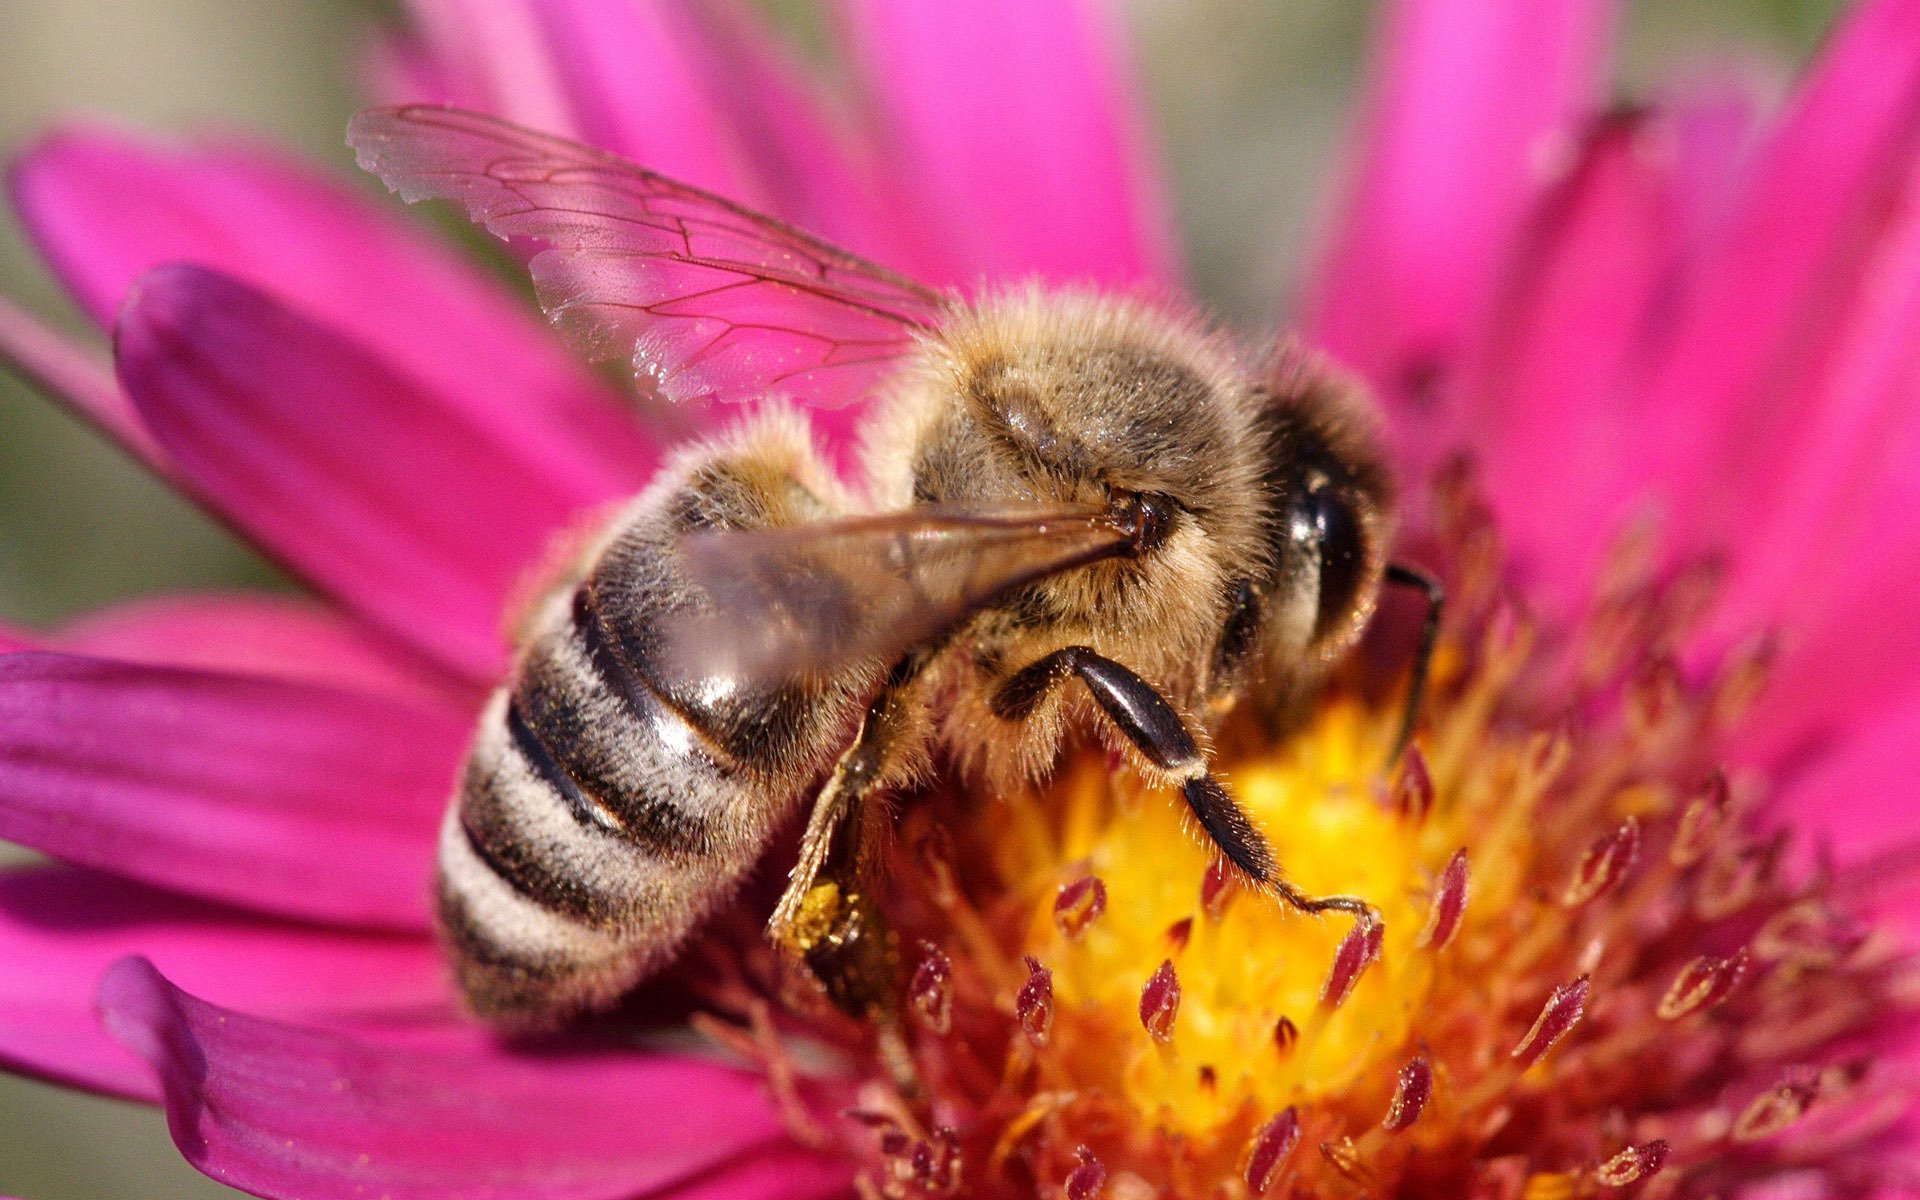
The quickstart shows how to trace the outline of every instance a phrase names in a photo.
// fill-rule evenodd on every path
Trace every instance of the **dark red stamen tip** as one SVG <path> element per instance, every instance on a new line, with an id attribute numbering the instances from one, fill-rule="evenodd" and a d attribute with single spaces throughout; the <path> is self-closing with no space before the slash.
<path id="1" fill-rule="evenodd" d="M 1724 825 L 1731 806 L 1730 793 L 1724 771 L 1716 770 L 1699 793 L 1692 797 L 1683 811 L 1675 834 L 1668 851 L 1669 861 L 1680 867 L 1690 866 L 1706 854 Z"/>
<path id="2" fill-rule="evenodd" d="M 1589 976 L 1583 975 L 1558 987 L 1550 994 L 1532 1027 L 1512 1052 L 1512 1057 L 1518 1061 L 1523 1069 L 1533 1065 L 1578 1023 L 1583 1014 L 1590 987 Z"/>
<path id="3" fill-rule="evenodd" d="M 947 955 L 932 944 L 923 942 L 921 946 L 922 955 L 909 984 L 908 993 L 910 1006 L 923 1024 L 935 1034 L 944 1035 L 950 1030 L 953 997 L 952 990 L 952 964 Z"/>
<path id="4" fill-rule="evenodd" d="M 1024 1034 L 1035 1048 L 1043 1046 L 1047 1041 L 1053 1018 L 1053 993 L 1051 972 L 1030 955 L 1025 960 L 1030 975 L 1018 992 L 1015 1003 L 1016 1014 Z"/>
<path id="5" fill-rule="evenodd" d="M 1670 656 L 1660 655 L 1646 663 L 1636 674 L 1628 688 L 1627 704 L 1629 721 L 1642 736 L 1657 732 L 1676 714 L 1683 709 L 1684 686 L 1677 663 Z"/>
<path id="6" fill-rule="evenodd" d="M 1462 847 L 1451 857 L 1436 884 L 1427 923 L 1418 939 L 1418 945 L 1437 951 L 1444 948 L 1452 939 L 1463 915 L 1468 893 L 1469 871 L 1466 851 Z"/>
<path id="7" fill-rule="evenodd" d="M 1061 887 L 1054 902 L 1053 915 L 1056 925 L 1068 938 L 1077 938 L 1087 927 L 1104 913 L 1107 902 L 1107 890 L 1100 877 L 1089 875 Z"/>
<path id="8" fill-rule="evenodd" d="M 1103 1163 L 1083 1144 L 1075 1150 L 1076 1166 L 1068 1175 L 1064 1185 L 1067 1200 L 1091 1200 L 1100 1195 L 1106 1180 L 1107 1173 Z"/>
<path id="9" fill-rule="evenodd" d="M 1625 1187 L 1651 1177 L 1660 1171 L 1669 1157 L 1670 1147 L 1666 1141 L 1656 1139 L 1645 1143 L 1629 1146 L 1613 1156 L 1595 1170 L 1595 1176 L 1601 1184 L 1611 1187 Z"/>
<path id="10" fill-rule="evenodd" d="M 1683 967 L 1657 1006 L 1657 1015 L 1671 1021 L 1715 1005 L 1726 999 L 1740 980 L 1748 965 L 1748 954 L 1744 948 L 1727 957 L 1699 956 Z"/>
<path id="11" fill-rule="evenodd" d="M 1244 1177 L 1251 1191 L 1257 1195 L 1270 1190 L 1277 1181 L 1300 1137 L 1300 1125 L 1296 1108 L 1289 1107 L 1277 1115 L 1259 1130 L 1251 1143 Z"/>
<path id="12" fill-rule="evenodd" d="M 1274 1037 L 1277 1048 L 1282 1055 L 1289 1054 L 1299 1038 L 1299 1031 L 1291 1018 L 1284 1015 L 1277 1020 L 1274 1030 Z"/>
<path id="13" fill-rule="evenodd" d="M 1416 823 L 1423 821 L 1431 810 L 1434 802 L 1434 787 L 1429 768 L 1418 745 L 1409 745 L 1406 750 L 1393 792 L 1393 806 L 1398 815 Z"/>
<path id="14" fill-rule="evenodd" d="M 1433 1074 L 1429 1061 L 1423 1057 L 1417 1057 L 1406 1064 L 1399 1073 L 1394 1093 L 1381 1126 L 1389 1132 L 1400 1132 L 1412 1126 L 1420 1116 L 1432 1094 Z"/>
<path id="15" fill-rule="evenodd" d="M 1187 917 L 1175 922 L 1167 929 L 1166 936 L 1173 953 L 1177 954 L 1185 950 L 1190 941 L 1193 927 L 1193 918 Z"/>
<path id="16" fill-rule="evenodd" d="M 1327 1009 L 1337 1009 L 1348 999 L 1362 974 L 1380 955 L 1384 929 L 1379 921 L 1365 916 L 1353 926 L 1337 948 L 1327 981 L 1323 987 L 1321 1002 Z"/>
<path id="17" fill-rule="evenodd" d="M 1736 1143 L 1750 1143 L 1765 1139 L 1786 1129 L 1803 1117 L 1817 1096 L 1817 1089 L 1809 1082 L 1791 1081 L 1779 1085 L 1755 1098 L 1742 1112 L 1732 1125 L 1731 1136 Z"/>
<path id="18" fill-rule="evenodd" d="M 1640 841 L 1640 826 L 1636 818 L 1628 817 L 1617 829 L 1595 841 L 1583 855 L 1565 891 L 1563 901 L 1569 908 L 1582 905 L 1616 888 L 1624 879 L 1637 859 Z"/>
<path id="19" fill-rule="evenodd" d="M 1217 921 L 1222 917 L 1231 894 L 1231 876 L 1226 862 L 1216 856 L 1209 864 L 1201 882 L 1200 899 L 1202 908 L 1209 919 Z"/>
<path id="20" fill-rule="evenodd" d="M 1156 1041 L 1164 1044 L 1171 1041 L 1181 998 L 1180 986 L 1172 961 L 1165 959 L 1142 990 L 1139 1006 L 1139 1014 L 1142 1024 Z"/>

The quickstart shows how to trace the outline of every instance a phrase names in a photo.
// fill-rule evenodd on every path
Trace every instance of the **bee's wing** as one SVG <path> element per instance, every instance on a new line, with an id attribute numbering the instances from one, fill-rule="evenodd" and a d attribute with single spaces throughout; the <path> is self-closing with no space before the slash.
<path id="1" fill-rule="evenodd" d="M 780 394 L 812 406 L 836 408 L 865 396 L 912 346 L 915 332 L 938 324 L 944 303 L 938 293 L 768 217 L 591 148 L 477 113 L 436 106 L 413 105 L 363 111 L 348 131 L 360 163 L 410 202 L 436 197 L 458 201 L 472 218 L 503 239 L 527 239 L 543 247 L 530 264 L 541 304 L 563 330 L 593 359 L 630 358 L 637 379 L 669 400 L 751 401 Z"/>
<path id="2" fill-rule="evenodd" d="M 675 667 L 690 675 L 771 681 L 823 675 L 853 664 L 883 667 L 1027 582 L 1129 551 L 1130 535 L 1098 511 L 944 507 L 767 530 L 719 531 L 689 535 L 681 543 L 682 559 L 691 582 L 706 594 L 706 602 L 670 621 L 665 635 Z"/>

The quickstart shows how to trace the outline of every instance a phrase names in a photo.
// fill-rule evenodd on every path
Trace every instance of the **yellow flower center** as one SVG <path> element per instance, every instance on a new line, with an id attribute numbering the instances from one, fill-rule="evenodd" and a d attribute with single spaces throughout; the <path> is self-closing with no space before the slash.
<path id="1" fill-rule="evenodd" d="M 1241 1120 L 1249 1109 L 1268 1114 L 1304 1099 L 1349 1093 L 1385 1050 L 1400 1046 L 1432 983 L 1431 963 L 1414 948 L 1427 917 L 1428 891 L 1407 886 L 1436 878 L 1457 845 L 1433 828 L 1397 818 L 1376 794 L 1392 725 L 1350 701 L 1325 707 L 1312 724 L 1274 753 L 1221 765 L 1236 799 L 1264 829 L 1291 881 L 1312 895 L 1356 895 L 1378 906 L 1385 923 L 1384 953 L 1336 1010 L 1322 1003 L 1337 951 L 1354 924 L 1348 916 L 1306 916 L 1232 883 L 1208 888 L 1212 856 L 1185 827 L 1179 796 L 1114 779 L 1104 759 L 1078 759 L 1048 795 L 1066 809 L 1057 819 L 1030 809 L 1014 818 L 1027 828 L 999 842 L 1006 878 L 1046 878 L 1063 862 L 1102 882 L 1106 910 L 1076 933 L 1055 915 L 1055 894 L 1036 896 L 1026 938 L 1028 951 L 1051 970 L 1057 1016 L 1050 1054 L 1072 1061 L 1077 1084 L 1125 1097 L 1135 1112 L 1169 1131 L 1204 1139 Z M 1171 962 L 1180 995 L 1167 1041 L 1153 1037 L 1139 1015 L 1145 987 L 1163 962 Z"/>

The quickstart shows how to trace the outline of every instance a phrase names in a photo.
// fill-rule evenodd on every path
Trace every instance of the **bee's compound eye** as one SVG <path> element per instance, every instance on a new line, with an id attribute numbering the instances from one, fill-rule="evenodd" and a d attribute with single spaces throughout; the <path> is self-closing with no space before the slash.
<path id="1" fill-rule="evenodd" d="M 1345 620 L 1358 600 L 1366 570 L 1366 549 L 1361 524 L 1350 502 L 1332 488 L 1317 488 L 1305 494 L 1296 513 L 1295 528 L 1309 538 L 1318 556 L 1318 598 L 1314 633 L 1317 638 Z"/>

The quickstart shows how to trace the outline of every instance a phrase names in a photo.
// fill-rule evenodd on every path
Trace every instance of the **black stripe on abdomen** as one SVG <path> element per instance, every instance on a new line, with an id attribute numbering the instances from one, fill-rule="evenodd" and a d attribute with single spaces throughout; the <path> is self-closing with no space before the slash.
<path id="1" fill-rule="evenodd" d="M 577 822 L 585 827 L 614 833 L 637 847 L 679 862 L 708 853 L 712 836 L 709 820 L 686 804 L 697 793 L 693 784 L 715 771 L 714 761 L 691 746 L 671 746 L 662 741 L 662 726 L 682 719 L 646 694 L 623 691 L 604 676 L 577 629 L 564 629 L 523 664 L 508 713 L 510 724 L 518 713 L 528 746 L 516 730 L 515 741 L 536 771 L 560 790 Z"/>
<path id="2" fill-rule="evenodd" d="M 598 798 L 585 792 L 528 723 L 516 695 L 508 701 L 505 720 L 511 742 L 535 776 L 559 795 L 569 812 L 579 824 L 619 835 L 629 834 L 626 825 L 612 809 Z"/>

